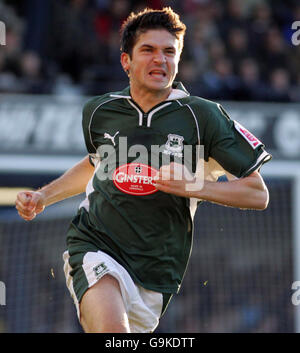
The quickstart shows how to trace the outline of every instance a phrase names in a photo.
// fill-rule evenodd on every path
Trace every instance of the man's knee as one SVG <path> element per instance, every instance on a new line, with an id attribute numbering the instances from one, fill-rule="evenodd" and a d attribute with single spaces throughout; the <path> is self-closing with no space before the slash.
<path id="1" fill-rule="evenodd" d="M 94 323 L 90 320 L 85 320 L 85 317 L 83 316 L 80 321 L 82 327 L 85 333 L 130 333 L 129 325 L 127 320 L 119 321 L 108 321 L 99 319 L 99 321 L 95 323 Z"/>

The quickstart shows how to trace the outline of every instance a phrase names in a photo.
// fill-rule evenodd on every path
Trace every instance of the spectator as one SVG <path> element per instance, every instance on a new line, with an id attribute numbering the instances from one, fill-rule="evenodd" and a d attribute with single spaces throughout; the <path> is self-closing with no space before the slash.
<path id="1" fill-rule="evenodd" d="M 265 86 L 262 82 L 260 78 L 259 66 L 256 61 L 252 58 L 246 58 L 241 61 L 238 69 L 238 73 L 240 80 L 240 87 L 238 95 L 238 99 L 244 101 L 264 101 L 266 98 L 266 93 L 267 91 Z"/>
<path id="2" fill-rule="evenodd" d="M 246 14 L 244 10 L 243 1 L 241 0 L 228 0 L 227 5 L 224 10 L 223 16 L 222 17 L 218 23 L 219 29 L 220 34 L 221 34 L 224 41 L 226 41 L 226 38 L 229 32 L 233 27 L 237 27 L 246 29 L 247 27 Z"/>
<path id="3" fill-rule="evenodd" d="M 23 90 L 31 94 L 41 94 L 50 92 L 50 87 L 46 80 L 43 79 L 42 72 L 42 64 L 41 59 L 39 55 L 33 52 L 24 52 L 20 57 L 20 63 L 19 61 L 21 79 L 20 81 L 23 87 Z"/>
<path id="4" fill-rule="evenodd" d="M 262 64 L 263 73 L 266 77 L 274 70 L 281 67 L 289 67 L 288 57 L 287 52 L 287 46 L 280 31 L 278 27 L 272 27 L 267 30 L 265 37 L 263 42 L 264 44 L 261 54 L 260 61 Z"/>
<path id="5" fill-rule="evenodd" d="M 218 59 L 226 56 L 226 52 L 225 43 L 221 40 L 219 38 L 214 40 L 208 45 L 208 50 L 209 60 L 210 62 L 214 62 Z"/>
<path id="6" fill-rule="evenodd" d="M 270 6 L 265 2 L 260 1 L 252 7 L 249 17 L 249 42 L 252 49 L 259 52 L 263 49 L 264 43 L 264 38 L 266 34 L 271 27 L 274 23 Z"/>
<path id="7" fill-rule="evenodd" d="M 300 7 L 295 0 L 287 2 L 250 0 L 246 3 L 241 0 L 229 0 L 225 2 L 218 0 L 188 0 L 183 2 L 167 0 L 138 1 L 134 0 L 45 0 L 41 6 L 41 1 L 29 0 L 23 3 L 8 0 L 0 3 L 0 18 L 7 26 L 6 46 L 0 48 L 0 92 L 49 93 L 71 91 L 81 92 L 87 94 L 100 94 L 104 91 L 117 90 L 123 85 L 126 78 L 119 65 L 119 45 L 117 33 L 121 23 L 131 10 L 136 11 L 146 6 L 159 9 L 167 5 L 180 10 L 188 29 L 185 42 L 186 49 L 181 61 L 183 71 L 180 77 L 186 86 L 208 99 L 266 100 L 279 101 L 299 101 L 299 90 L 300 48 L 291 44 L 291 22 L 299 19 Z"/>
<path id="8" fill-rule="evenodd" d="M 290 90 L 290 84 L 291 86 L 290 78 L 289 74 L 287 70 L 283 68 L 278 68 L 271 72 L 270 77 L 270 87 L 268 99 L 270 101 L 274 101 L 289 102 L 291 101 Z"/>
<path id="9" fill-rule="evenodd" d="M 232 64 L 229 58 L 219 58 L 214 64 L 213 69 L 208 72 L 203 74 L 203 80 L 207 90 L 208 97 L 215 97 L 226 100 L 235 99 L 235 97 L 239 88 L 238 78 L 234 75 L 233 70 Z"/>
<path id="10" fill-rule="evenodd" d="M 290 95 L 292 101 L 295 102 L 300 102 L 300 73 L 299 71 L 296 75 L 295 83 L 292 85 Z"/>
<path id="11" fill-rule="evenodd" d="M 95 18 L 95 30 L 97 35 L 100 42 L 106 45 L 109 44 L 110 33 L 117 30 L 118 31 L 122 23 L 126 18 L 130 10 L 130 4 L 128 0 L 113 0 L 108 3 L 110 4 L 106 11 L 99 11 Z"/>
<path id="12" fill-rule="evenodd" d="M 228 45 L 227 52 L 230 53 L 230 57 L 232 61 L 234 68 L 238 69 L 237 68 L 241 61 L 243 59 L 250 55 L 251 57 L 251 55 L 248 44 L 248 38 L 247 33 L 244 29 L 237 27 L 232 27 L 228 33 L 228 37 L 227 41 Z"/>
<path id="13" fill-rule="evenodd" d="M 23 25 L 22 21 L 18 18 L 13 8 L 9 7 L 4 4 L 0 3 L 0 20 L 4 22 L 6 26 L 6 45 L 0 47 L 0 92 L 18 92 L 23 91 L 18 81 L 19 70 L 18 59 L 19 56 L 22 51 L 22 43 Z"/>
<path id="14" fill-rule="evenodd" d="M 195 95 L 204 96 L 205 96 L 205 93 L 203 85 L 201 83 L 201 77 L 196 69 L 197 65 L 193 60 L 185 60 L 180 63 L 180 67 L 178 77 L 177 79 L 183 82 L 185 82 L 185 87 L 186 87 L 188 91 L 194 92 Z"/>

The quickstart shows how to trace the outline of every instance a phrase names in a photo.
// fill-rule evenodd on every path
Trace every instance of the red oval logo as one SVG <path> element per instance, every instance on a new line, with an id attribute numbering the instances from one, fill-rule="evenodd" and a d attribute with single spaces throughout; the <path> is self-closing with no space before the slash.
<path id="1" fill-rule="evenodd" d="M 154 176 L 159 172 L 155 169 L 145 164 L 137 163 L 130 163 L 121 166 L 115 170 L 113 176 L 113 180 L 114 184 L 117 188 L 125 193 L 133 195 L 148 195 L 154 193 L 158 191 L 153 185 L 152 183 Z"/>

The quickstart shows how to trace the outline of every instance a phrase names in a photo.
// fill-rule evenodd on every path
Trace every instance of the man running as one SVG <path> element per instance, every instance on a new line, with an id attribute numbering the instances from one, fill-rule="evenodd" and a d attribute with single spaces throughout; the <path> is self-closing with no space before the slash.
<path id="1" fill-rule="evenodd" d="M 265 209 L 268 204 L 268 191 L 259 172 L 261 165 L 271 158 L 260 141 L 237 122 L 231 120 L 223 108 L 217 103 L 190 95 L 179 82 L 174 81 L 178 68 L 186 27 L 170 7 L 159 10 L 147 9 L 139 13 L 132 13 L 122 26 L 121 51 L 121 64 L 129 78 L 129 86 L 120 92 L 112 92 L 93 98 L 86 103 L 83 110 L 83 131 L 88 152 L 85 158 L 59 178 L 37 191 L 19 193 L 16 202 L 18 213 L 26 220 L 31 220 L 47 206 L 86 190 L 86 197 L 72 221 L 67 234 L 67 249 L 64 254 L 66 281 L 76 306 L 79 319 L 85 332 L 154 332 L 173 294 L 178 293 L 190 258 L 193 230 L 191 207 L 202 200 L 245 209 Z M 197 184 L 197 172 L 201 155 L 201 144 L 204 163 L 204 182 Z M 229 181 L 217 182 L 218 175 L 227 174 Z M 186 162 L 184 151 L 189 146 L 192 157 Z"/>

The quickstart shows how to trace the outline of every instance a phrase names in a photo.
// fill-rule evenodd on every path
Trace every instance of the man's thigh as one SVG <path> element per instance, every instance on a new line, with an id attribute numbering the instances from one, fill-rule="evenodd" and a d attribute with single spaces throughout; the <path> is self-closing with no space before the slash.
<path id="1" fill-rule="evenodd" d="M 78 318 L 81 319 L 80 307 L 79 303 L 83 300 L 84 295 L 89 292 L 91 297 L 97 287 L 97 290 L 102 288 L 101 282 L 106 278 L 111 277 L 117 281 L 110 281 L 116 285 L 108 290 L 103 287 L 101 295 L 104 302 L 104 308 L 109 308 L 111 304 L 110 295 L 109 291 L 119 288 L 115 295 L 119 298 L 116 303 L 120 302 L 119 292 L 123 300 L 123 304 L 127 315 L 131 332 L 153 332 L 157 326 L 163 309 L 163 297 L 162 293 L 154 292 L 141 287 L 135 284 L 127 271 L 109 255 L 100 251 L 82 253 L 70 256 L 67 250 L 63 256 L 65 265 L 64 270 L 66 278 L 66 283 L 77 309 Z M 92 303 L 86 311 L 95 310 L 99 302 L 98 295 L 93 295 L 91 300 L 87 301 Z"/>
<path id="2" fill-rule="evenodd" d="M 85 292 L 80 303 L 80 321 L 85 332 L 130 332 L 129 327 L 128 319 L 119 284 L 115 278 L 109 275 L 104 275 L 100 280 Z"/>

